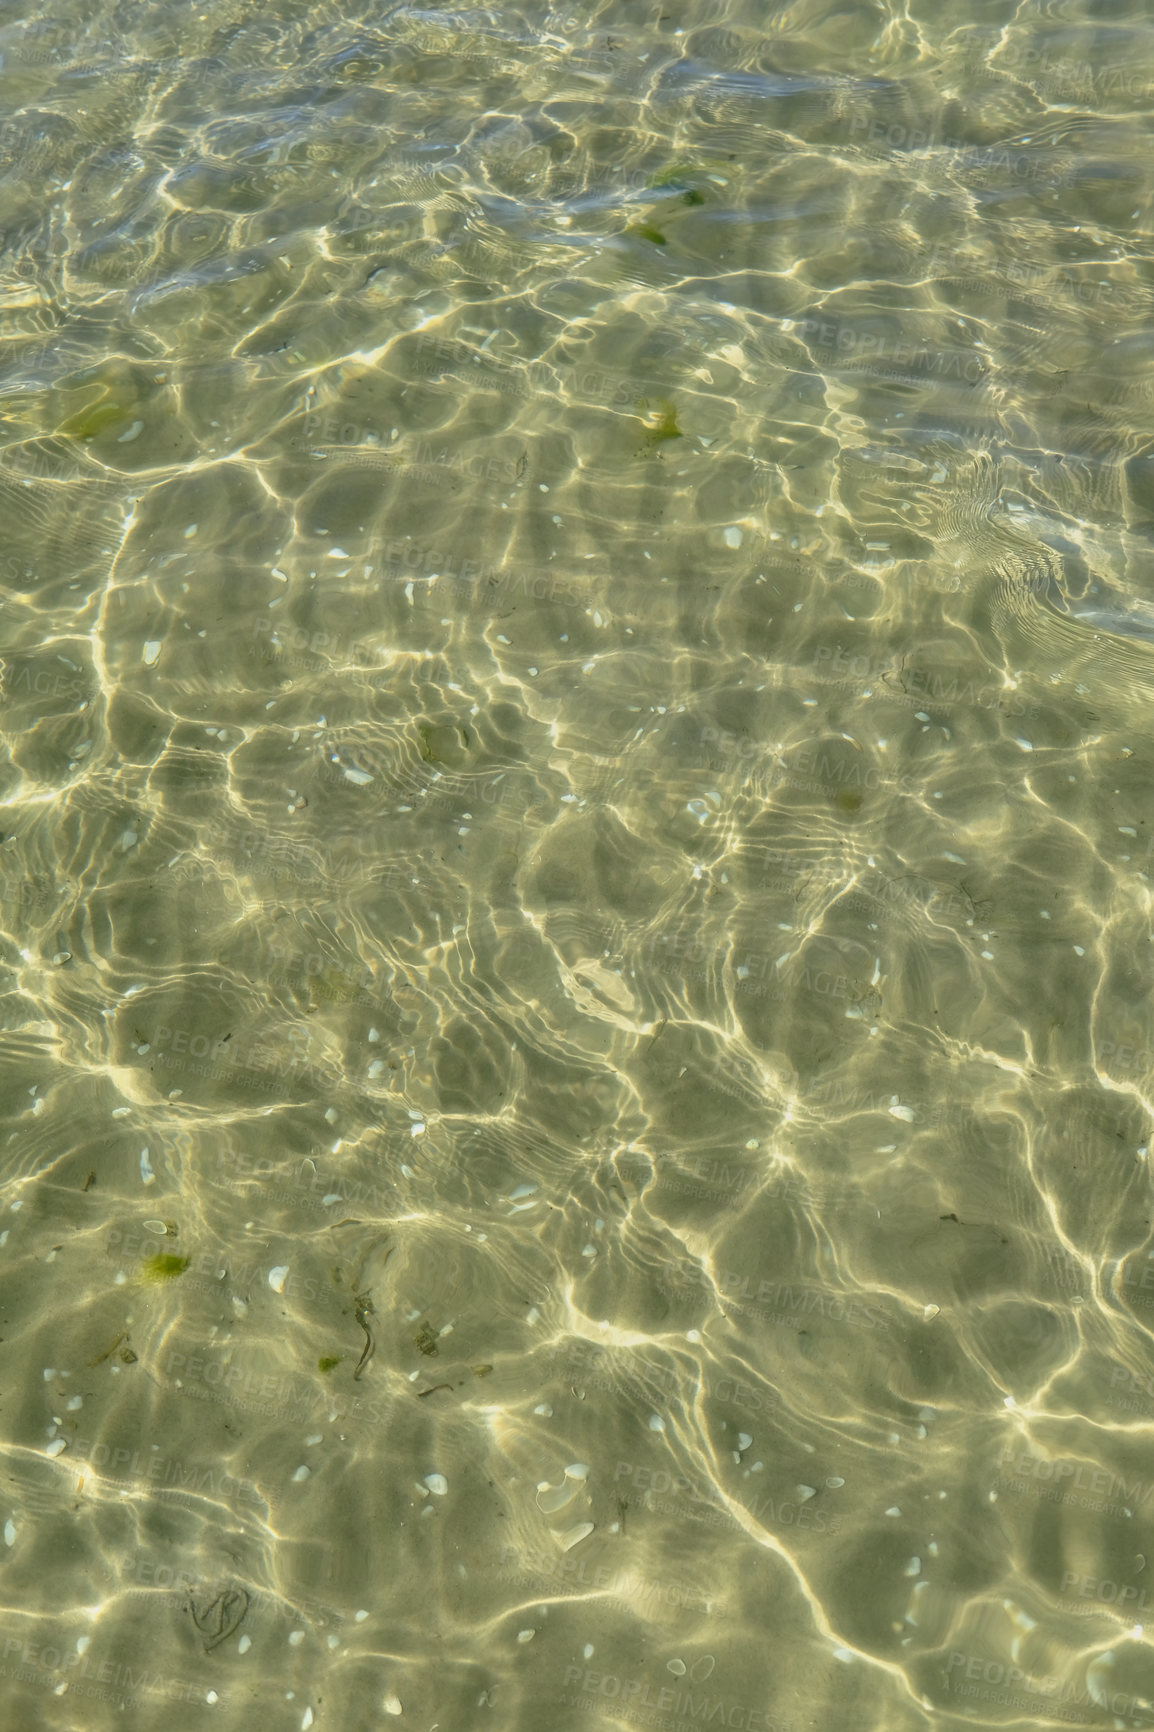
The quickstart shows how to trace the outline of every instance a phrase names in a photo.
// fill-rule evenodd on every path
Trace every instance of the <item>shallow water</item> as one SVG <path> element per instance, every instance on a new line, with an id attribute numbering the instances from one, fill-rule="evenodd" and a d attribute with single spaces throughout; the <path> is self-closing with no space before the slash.
<path id="1" fill-rule="evenodd" d="M 1154 1725 L 1151 1098 L 1154 236 L 1148 149 L 1154 42 L 1147 14 L 1085 5 L 641 9 L 276 10 L 10 9 L 0 30 L 3 933 L 0 1686 L 5 1725 L 150 1730 L 176 1701 L 180 1726 L 604 1729 Z"/>

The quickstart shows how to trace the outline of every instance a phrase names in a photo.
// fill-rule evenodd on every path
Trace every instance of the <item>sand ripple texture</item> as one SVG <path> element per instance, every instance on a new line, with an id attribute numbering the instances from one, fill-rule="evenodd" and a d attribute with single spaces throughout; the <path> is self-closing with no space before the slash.
<path id="1" fill-rule="evenodd" d="M 1145 8 L 822 5 L 463 9 L 66 4 L 0 26 L 0 599 L 0 1351 L 0 1721 L 23 1732 L 182 1729 L 565 1732 L 1154 1726 L 1154 1261 L 1150 1177 L 1154 397 L 1149 126 L 1154 40 Z"/>

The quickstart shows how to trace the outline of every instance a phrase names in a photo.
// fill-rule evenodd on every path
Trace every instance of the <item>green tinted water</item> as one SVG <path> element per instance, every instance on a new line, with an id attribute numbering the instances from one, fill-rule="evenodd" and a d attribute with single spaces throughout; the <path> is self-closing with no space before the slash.
<path id="1" fill-rule="evenodd" d="M 1154 43 L 1143 11 L 788 7 L 337 11 L 209 6 L 9 13 L 0 30 L 0 498 L 2 1126 L 0 1700 L 20 1728 L 318 1727 L 802 1729 L 1154 1724 L 1146 1562 L 1153 1550 L 1150 950 L 1154 225 L 1147 149 Z"/>

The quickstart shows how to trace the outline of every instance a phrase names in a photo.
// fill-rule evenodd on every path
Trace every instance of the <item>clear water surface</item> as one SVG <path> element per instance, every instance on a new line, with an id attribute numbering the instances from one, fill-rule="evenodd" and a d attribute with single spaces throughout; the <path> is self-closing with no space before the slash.
<path id="1" fill-rule="evenodd" d="M 0 651 L 0 1147 L 0 1702 L 13 1728 L 561 1732 L 1154 1726 L 1154 1249 L 1150 1192 L 1154 598 L 1154 37 L 1148 7 L 930 3 L 461 8 L 62 3 L 0 24 Z"/>

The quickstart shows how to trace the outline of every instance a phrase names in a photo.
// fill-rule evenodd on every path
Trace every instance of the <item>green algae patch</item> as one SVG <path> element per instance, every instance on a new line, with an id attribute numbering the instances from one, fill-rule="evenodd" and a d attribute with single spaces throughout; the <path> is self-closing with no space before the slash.
<path id="1" fill-rule="evenodd" d="M 420 754 L 425 762 L 437 767 L 458 768 L 467 762 L 470 749 L 470 738 L 466 728 L 452 723 L 447 724 L 425 723 L 419 728 Z"/>
<path id="2" fill-rule="evenodd" d="M 318 1368 L 321 1373 L 328 1374 L 333 1370 L 342 1362 L 343 1356 L 338 1354 L 337 1356 L 326 1356 L 318 1359 Z"/>
<path id="3" fill-rule="evenodd" d="M 649 191 L 686 183 L 691 176 L 707 174 L 711 171 L 725 171 L 732 175 L 734 165 L 730 159 L 713 157 L 699 157 L 678 160 L 646 184 Z"/>
<path id="4" fill-rule="evenodd" d="M 90 442 L 103 433 L 120 426 L 128 427 L 133 418 L 135 405 L 127 405 L 106 396 L 80 410 L 63 423 L 58 430 L 61 435 L 82 442 Z"/>
<path id="5" fill-rule="evenodd" d="M 367 982 L 357 978 L 349 971 L 335 965 L 319 974 L 308 976 L 306 984 L 310 1007 L 315 1008 L 324 1003 L 343 1004 L 359 1002 L 367 986 L 372 984 L 371 975 Z"/>
<path id="6" fill-rule="evenodd" d="M 668 441 L 678 439 L 684 436 L 678 424 L 675 407 L 667 398 L 654 399 L 641 399 L 638 404 L 638 411 L 646 416 L 645 445 L 651 449 Z"/>
<path id="7" fill-rule="evenodd" d="M 110 440 L 133 444 L 144 430 L 143 410 L 157 395 L 157 388 L 164 376 L 149 373 L 139 365 L 117 357 L 107 357 L 95 365 L 69 375 L 52 390 L 48 412 L 50 426 L 57 436 L 82 444 Z"/>
<path id="8" fill-rule="evenodd" d="M 630 225 L 626 232 L 637 236 L 659 246 L 667 246 L 667 238 L 654 225 L 646 223 Z"/>
<path id="9" fill-rule="evenodd" d="M 157 1253 L 143 1260 L 141 1274 L 144 1281 L 151 1283 L 161 1283 L 177 1278 L 187 1270 L 191 1262 L 191 1257 L 165 1253 Z"/>

